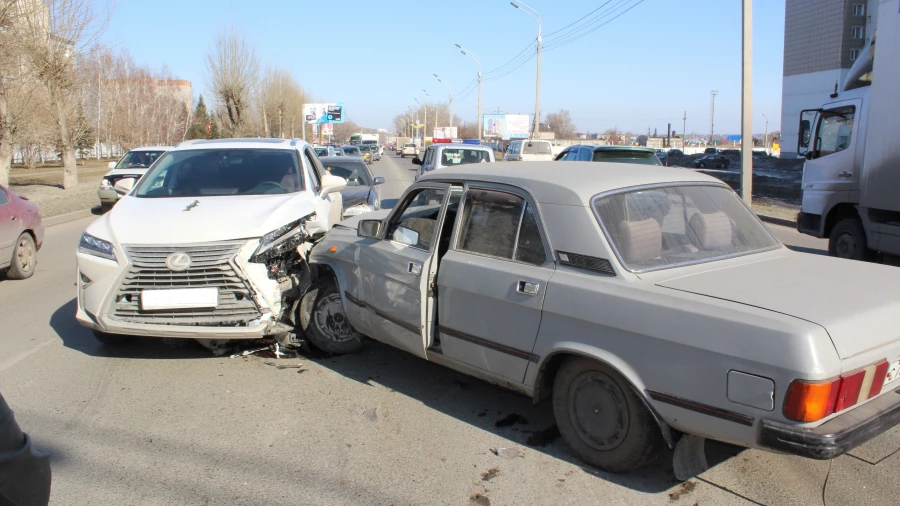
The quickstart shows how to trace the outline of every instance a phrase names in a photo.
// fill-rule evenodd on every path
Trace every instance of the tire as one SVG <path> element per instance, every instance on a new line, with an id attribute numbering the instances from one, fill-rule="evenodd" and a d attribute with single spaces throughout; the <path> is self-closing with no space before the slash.
<path id="1" fill-rule="evenodd" d="M 702 163 L 699 163 L 698 167 L 701 168 L 706 168 L 705 163 L 701 162 Z"/>
<path id="2" fill-rule="evenodd" d="M 857 218 L 848 218 L 840 221 L 834 226 L 830 235 L 828 251 L 830 256 L 854 260 L 865 261 L 872 259 L 872 251 L 868 249 L 865 231 L 861 220 Z"/>
<path id="3" fill-rule="evenodd" d="M 365 338 L 352 328 L 345 314 L 339 290 L 334 281 L 329 279 L 319 283 L 307 292 L 302 298 L 300 308 L 300 323 L 303 331 L 312 346 L 324 352 L 334 354 L 350 354 L 360 352 L 365 346 Z"/>
<path id="4" fill-rule="evenodd" d="M 6 275 L 8 279 L 17 280 L 21 280 L 29 278 L 33 275 L 36 265 L 37 257 L 37 250 L 33 239 L 29 233 L 24 232 L 17 238 L 10 265 Z"/>
<path id="5" fill-rule="evenodd" d="M 563 364 L 554 381 L 553 400 L 554 415 L 561 434 L 568 446 L 580 459 L 593 466 L 609 472 L 620 473 L 633 471 L 651 462 L 657 455 L 663 444 L 661 432 L 654 418 L 628 382 L 608 366 L 585 358 L 572 358 Z"/>
<path id="6" fill-rule="evenodd" d="M 126 336 L 122 335 L 106 333 L 95 330 L 91 330 L 97 340 L 106 345 L 118 345 L 126 343 L 132 340 L 131 336 Z"/>

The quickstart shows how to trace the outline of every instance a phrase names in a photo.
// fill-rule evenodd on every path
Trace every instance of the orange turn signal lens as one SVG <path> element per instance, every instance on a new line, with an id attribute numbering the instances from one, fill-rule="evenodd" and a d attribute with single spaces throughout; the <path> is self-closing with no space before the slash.
<path id="1" fill-rule="evenodd" d="M 839 378 L 833 381 L 821 382 L 808 382 L 797 380 L 793 381 L 788 390 L 783 410 L 785 417 L 800 422 L 812 422 L 820 420 L 832 414 L 834 409 L 836 399 L 839 392 L 841 380 Z"/>
<path id="2" fill-rule="evenodd" d="M 337 250 L 336 246 L 331 246 L 329 249 L 329 250 L 331 253 L 335 253 Z"/>

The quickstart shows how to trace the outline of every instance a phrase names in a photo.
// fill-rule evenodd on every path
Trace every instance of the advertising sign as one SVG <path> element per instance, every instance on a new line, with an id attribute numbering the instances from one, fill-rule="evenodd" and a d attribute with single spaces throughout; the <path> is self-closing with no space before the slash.
<path id="1" fill-rule="evenodd" d="M 515 115 L 507 114 L 495 115 L 485 114 L 483 122 L 483 137 L 487 139 L 499 139 L 503 140 L 528 138 L 530 131 L 530 115 Z"/>
<path id="2" fill-rule="evenodd" d="M 335 103 L 326 103 L 324 104 L 304 104 L 302 110 L 303 118 L 306 123 L 310 124 L 321 123 L 319 124 L 330 123 L 345 123 L 343 112 L 343 105 Z"/>
<path id="3" fill-rule="evenodd" d="M 321 125 L 322 134 L 325 136 L 332 136 L 334 133 L 334 125 L 330 123 L 326 123 Z"/>
<path id="4" fill-rule="evenodd" d="M 458 138 L 458 127 L 435 127 L 433 130 L 433 138 L 438 139 L 454 139 Z"/>

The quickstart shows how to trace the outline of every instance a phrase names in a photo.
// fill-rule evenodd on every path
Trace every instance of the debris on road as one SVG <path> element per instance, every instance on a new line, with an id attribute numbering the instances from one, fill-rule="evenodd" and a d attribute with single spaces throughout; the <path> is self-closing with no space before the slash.
<path id="1" fill-rule="evenodd" d="M 675 491 L 668 494 L 671 502 L 677 501 L 683 496 L 690 494 L 696 487 L 696 482 L 688 481 L 681 484 L 679 488 Z"/>
<path id="2" fill-rule="evenodd" d="M 502 458 L 509 459 L 520 458 L 524 458 L 524 451 L 520 448 L 515 447 L 511 448 L 501 447 L 495 448 L 490 448 L 491 453 Z"/>
<path id="3" fill-rule="evenodd" d="M 477 506 L 490 506 L 491 503 L 489 498 L 485 495 L 478 493 L 476 493 L 470 496 L 470 505 Z"/>
<path id="4" fill-rule="evenodd" d="M 513 413 L 495 422 L 495 427 L 508 427 L 516 424 L 527 425 L 529 421 L 521 415 Z"/>
<path id="5" fill-rule="evenodd" d="M 363 410 L 362 414 L 365 418 L 371 422 L 380 422 L 385 418 L 387 414 L 386 410 L 379 407 L 368 407 Z"/>
<path id="6" fill-rule="evenodd" d="M 266 361 L 264 365 L 273 366 L 278 370 L 293 369 L 298 369 L 297 373 L 301 373 L 306 370 L 302 369 L 303 365 L 302 363 L 294 364 L 278 364 L 270 361 Z"/>
<path id="7" fill-rule="evenodd" d="M 482 481 L 490 481 L 501 474 L 499 467 L 494 467 L 485 472 L 481 473 Z"/>

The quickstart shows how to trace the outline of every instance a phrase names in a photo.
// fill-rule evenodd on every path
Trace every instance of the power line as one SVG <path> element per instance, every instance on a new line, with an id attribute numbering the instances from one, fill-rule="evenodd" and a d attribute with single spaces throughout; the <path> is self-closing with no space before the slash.
<path id="1" fill-rule="evenodd" d="M 611 18 L 602 23 L 598 24 L 590 29 L 578 34 L 573 33 L 568 35 L 562 40 L 558 40 L 547 45 L 543 50 L 547 51 L 558 48 L 576 41 L 606 25 L 625 14 L 645 1 L 643 0 L 637 0 L 637 2 L 623 10 Z M 622 5 L 623 4 L 618 4 L 614 9 Z M 600 17 L 596 19 L 599 21 Z"/>
<path id="2" fill-rule="evenodd" d="M 590 16 L 611 2 L 613 0 L 606 0 L 608 1 L 597 8 L 575 21 L 564 27 L 549 34 L 545 35 L 545 37 L 551 37 L 560 32 L 578 23 L 584 19 Z"/>

